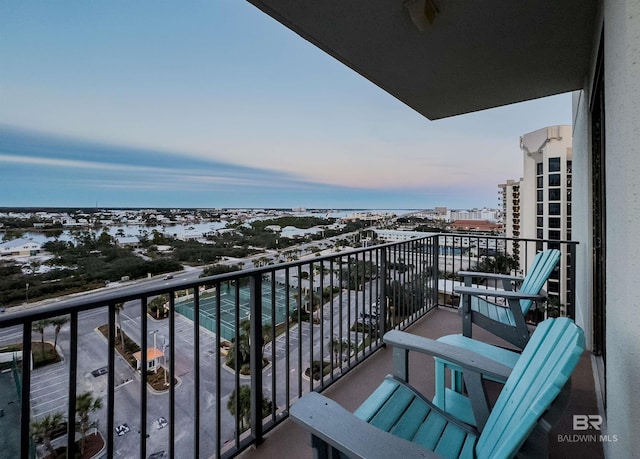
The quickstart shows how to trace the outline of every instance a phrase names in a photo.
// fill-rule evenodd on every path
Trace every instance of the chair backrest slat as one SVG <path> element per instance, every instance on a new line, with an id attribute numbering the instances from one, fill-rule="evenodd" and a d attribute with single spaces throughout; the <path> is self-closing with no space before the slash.
<path id="1" fill-rule="evenodd" d="M 567 317 L 547 320 L 539 324 L 520 357 L 499 396 L 476 446 L 477 458 L 491 458 L 510 457 L 515 454 L 534 428 L 537 421 L 555 399 L 567 381 L 578 362 L 585 346 L 584 335 L 581 329 Z"/>
<path id="2" fill-rule="evenodd" d="M 520 292 L 530 294 L 537 294 L 541 291 L 548 279 L 551 273 L 555 268 L 560 259 L 561 253 L 558 249 L 548 249 L 536 255 L 519 290 Z M 533 300 L 521 300 L 520 305 L 524 314 L 526 314 L 533 304 Z"/>

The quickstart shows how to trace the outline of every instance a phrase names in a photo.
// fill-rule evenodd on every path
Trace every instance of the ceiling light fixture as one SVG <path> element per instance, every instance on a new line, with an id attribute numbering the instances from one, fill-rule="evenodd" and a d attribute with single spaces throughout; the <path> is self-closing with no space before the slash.
<path id="1" fill-rule="evenodd" d="M 440 12 L 432 0 L 406 0 L 403 5 L 408 11 L 412 21 L 420 31 L 424 31 L 428 25 L 432 25 L 436 15 Z"/>

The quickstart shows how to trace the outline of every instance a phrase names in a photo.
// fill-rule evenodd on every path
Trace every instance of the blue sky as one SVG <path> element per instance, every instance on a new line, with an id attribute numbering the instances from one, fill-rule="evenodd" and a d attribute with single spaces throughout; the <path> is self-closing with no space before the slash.
<path id="1" fill-rule="evenodd" d="M 190 207 L 426 208 L 440 205 L 465 208 L 497 205 L 497 184 L 522 175 L 519 136 L 546 126 L 571 123 L 570 94 L 563 95 L 432 122 L 420 115 L 245 2 L 238 0 L 171 2 L 158 1 L 56 2 L 0 2 L 0 206 Z"/>

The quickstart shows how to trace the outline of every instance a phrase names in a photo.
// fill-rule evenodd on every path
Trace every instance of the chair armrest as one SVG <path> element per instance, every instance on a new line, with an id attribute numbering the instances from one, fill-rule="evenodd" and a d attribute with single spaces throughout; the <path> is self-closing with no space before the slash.
<path id="1" fill-rule="evenodd" d="M 506 280 L 508 281 L 521 282 L 525 281 L 523 277 L 510 275 L 506 274 L 496 273 L 481 272 L 469 271 L 460 271 L 456 274 L 461 277 L 473 277 L 491 279 Z"/>
<path id="2" fill-rule="evenodd" d="M 512 291 L 514 286 L 516 290 L 522 285 L 524 278 L 507 274 L 482 272 L 468 271 L 459 271 L 457 276 L 462 276 L 464 281 L 465 286 L 471 286 L 473 277 L 487 280 L 490 279 L 497 281 L 501 281 L 504 290 Z"/>
<path id="3" fill-rule="evenodd" d="M 545 300 L 548 295 L 541 293 L 536 294 L 530 293 L 524 293 L 517 291 L 511 291 L 492 289 L 488 289 L 473 287 L 462 286 L 454 288 L 454 292 L 462 295 L 483 296 L 489 296 L 503 298 L 510 300 L 532 299 L 533 300 Z"/>
<path id="4" fill-rule="evenodd" d="M 364 459 L 397 457 L 418 458 L 438 458 L 442 457 L 418 445 L 379 429 L 358 418 L 334 401 L 315 392 L 311 392 L 303 396 L 290 408 L 289 413 L 292 420 L 306 429 L 314 436 L 350 457 Z"/>
<path id="5" fill-rule="evenodd" d="M 396 348 L 408 351 L 412 351 L 430 355 L 443 359 L 462 368 L 488 376 L 505 380 L 509 377 L 512 369 L 496 361 L 469 350 L 420 336 L 396 330 L 391 330 L 384 335 L 383 340 L 386 344 L 392 345 Z"/>

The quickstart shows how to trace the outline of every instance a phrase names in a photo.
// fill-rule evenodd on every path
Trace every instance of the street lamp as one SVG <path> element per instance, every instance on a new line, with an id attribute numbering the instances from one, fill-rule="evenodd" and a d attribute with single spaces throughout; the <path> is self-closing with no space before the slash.
<path id="1" fill-rule="evenodd" d="M 164 385 L 167 386 L 169 385 L 167 381 L 167 374 L 166 355 L 166 350 L 167 346 L 166 339 L 167 338 L 163 337 L 163 354 L 164 372 L 163 370 L 164 376 Z"/>
<path id="2" fill-rule="evenodd" d="M 157 367 L 155 359 L 155 349 L 157 349 L 156 342 L 158 330 L 157 329 L 152 331 L 151 330 L 150 334 L 153 334 L 154 350 L 154 373 L 157 373 Z"/>

